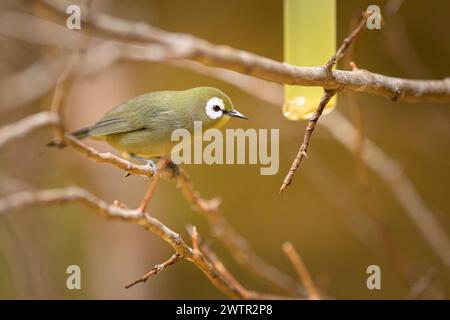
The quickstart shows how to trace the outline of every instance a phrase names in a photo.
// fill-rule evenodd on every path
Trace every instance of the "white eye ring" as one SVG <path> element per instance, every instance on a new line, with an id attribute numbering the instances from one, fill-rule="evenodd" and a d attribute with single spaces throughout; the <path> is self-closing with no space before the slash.
<path id="1" fill-rule="evenodd" d="M 224 103 L 223 100 L 217 97 L 212 97 L 214 98 L 209 99 L 205 107 L 205 111 L 207 115 L 210 119 L 216 119 L 220 118 L 223 114 L 224 107 Z M 218 106 L 221 110 L 216 110 L 217 108 Z"/>

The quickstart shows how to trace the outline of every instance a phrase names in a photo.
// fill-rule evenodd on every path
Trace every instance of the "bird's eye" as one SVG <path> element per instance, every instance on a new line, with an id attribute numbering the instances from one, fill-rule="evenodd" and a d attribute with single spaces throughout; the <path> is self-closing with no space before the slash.
<path id="1" fill-rule="evenodd" d="M 207 102 L 205 108 L 205 112 L 208 117 L 213 120 L 214 120 L 218 119 L 223 116 L 225 106 L 223 100 L 217 97 L 211 97 Z"/>

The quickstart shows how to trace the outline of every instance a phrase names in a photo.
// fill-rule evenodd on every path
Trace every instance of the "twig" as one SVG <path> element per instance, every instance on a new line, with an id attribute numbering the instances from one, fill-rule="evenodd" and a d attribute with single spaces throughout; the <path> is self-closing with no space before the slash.
<path id="1" fill-rule="evenodd" d="M 14 123 L 5 126 L 0 128 L 0 149 L 8 142 L 17 139 L 21 138 L 32 132 L 37 129 L 50 126 L 54 127 L 59 125 L 59 119 L 56 115 L 49 112 L 41 112 L 29 116 L 22 119 Z"/>
<path id="2" fill-rule="evenodd" d="M 329 91 L 325 90 L 320 102 L 316 110 L 308 122 L 306 127 L 302 144 L 280 188 L 279 193 L 283 192 L 291 183 L 296 172 L 303 158 L 307 157 L 307 151 L 312 134 L 315 128 L 317 122 L 322 114 L 325 107 L 331 98 L 335 95 L 336 91 Z"/>
<path id="3" fill-rule="evenodd" d="M 438 275 L 438 272 L 436 268 L 432 267 L 425 272 L 425 274 L 420 277 L 413 285 L 405 297 L 406 300 L 418 299 L 431 287 L 433 283 L 436 279 Z"/>
<path id="4" fill-rule="evenodd" d="M 228 69 L 270 81 L 284 84 L 308 86 L 320 86 L 329 91 L 340 90 L 351 90 L 384 96 L 396 101 L 418 102 L 423 101 L 445 103 L 450 101 L 450 79 L 434 80 L 415 80 L 390 77 L 370 72 L 366 70 L 348 71 L 332 70 L 332 79 L 323 67 L 304 67 L 294 66 L 276 61 L 247 52 L 226 46 L 219 46 L 213 45 L 204 40 L 188 35 L 163 31 L 141 22 L 134 22 L 95 12 L 91 12 L 88 16 L 82 15 L 83 25 L 89 27 L 92 34 L 106 38 L 127 42 L 147 44 L 156 43 L 166 48 L 167 52 L 166 58 L 194 60 L 208 66 Z M 65 8 L 55 1 L 44 0 L 39 2 L 62 18 L 66 19 Z"/>
<path id="5" fill-rule="evenodd" d="M 157 166 L 157 170 L 155 174 L 154 174 L 150 183 L 147 191 L 138 209 L 140 212 L 144 212 L 154 193 L 159 182 L 161 175 L 161 171 L 164 170 L 167 164 L 167 160 L 164 158 L 162 158 L 158 161 Z"/>
<path id="6" fill-rule="evenodd" d="M 50 111 L 56 114 L 60 120 L 60 126 L 53 128 L 54 134 L 55 144 L 58 145 L 62 142 L 64 134 L 64 110 L 70 90 L 75 80 L 76 71 L 78 71 L 81 58 L 81 52 L 85 50 L 89 40 L 89 34 L 83 33 L 83 34 L 75 46 L 72 53 L 69 61 L 60 76 L 58 77 L 52 98 L 50 109 Z M 89 12 L 92 4 L 92 0 L 86 0 L 86 11 Z"/>
<path id="7" fill-rule="evenodd" d="M 303 142 L 280 188 L 279 193 L 283 192 L 292 182 L 294 176 L 303 158 L 307 158 L 307 150 L 311 136 L 316 124 L 329 100 L 333 97 L 337 90 L 330 91 L 325 89 L 319 105 L 307 125 L 304 136 Z M 333 74 L 332 67 L 341 59 L 363 29 L 365 28 L 367 19 L 368 18 L 367 13 L 363 13 L 361 20 L 357 27 L 345 38 L 342 44 L 337 51 L 326 64 L 324 68 L 329 79 L 333 79 Z"/>
<path id="8" fill-rule="evenodd" d="M 79 140 L 69 135 L 65 135 L 63 139 L 64 143 L 72 147 L 95 162 L 106 163 L 111 164 L 127 172 L 127 174 L 131 174 L 138 175 L 146 177 L 152 177 L 154 173 L 150 167 L 145 165 L 138 165 L 110 153 L 103 153 L 98 151 L 91 147 L 87 146 Z"/>
<path id="9" fill-rule="evenodd" d="M 150 271 L 140 278 L 137 279 L 125 286 L 126 289 L 128 289 L 139 283 L 144 283 L 152 276 L 160 272 L 165 268 L 172 265 L 177 261 L 180 260 L 181 256 L 177 253 L 174 253 L 169 259 L 160 264 L 155 265 Z"/>
<path id="10" fill-rule="evenodd" d="M 51 112 L 58 116 L 61 121 L 63 118 L 63 112 L 69 92 L 74 80 L 74 76 L 73 72 L 78 64 L 80 52 L 76 49 L 66 67 L 58 78 L 56 84 L 52 98 L 51 104 L 50 108 Z M 56 145 L 58 145 L 62 142 L 64 133 L 64 125 L 62 122 L 61 125 L 53 128 L 55 141 Z"/>
<path id="11" fill-rule="evenodd" d="M 308 270 L 306 266 L 298 253 L 291 242 L 285 242 L 282 247 L 283 250 L 291 262 L 298 274 L 298 275 L 302 282 L 304 284 L 309 296 L 309 298 L 315 300 L 320 299 L 319 291 Z"/>
<path id="12" fill-rule="evenodd" d="M 194 255 L 199 255 L 200 253 L 199 245 L 199 241 L 198 237 L 199 237 L 197 230 L 197 229 L 194 225 L 192 228 L 192 236 L 191 234 L 192 240 L 192 246 L 194 251 Z"/>
<path id="13" fill-rule="evenodd" d="M 325 69 L 330 76 L 331 76 L 333 67 L 344 55 L 361 32 L 365 28 L 367 20 L 368 17 L 366 12 L 364 12 L 363 14 L 362 12 L 362 17 L 360 22 L 356 28 L 344 39 L 342 44 L 340 47 L 337 51 L 325 65 Z"/>

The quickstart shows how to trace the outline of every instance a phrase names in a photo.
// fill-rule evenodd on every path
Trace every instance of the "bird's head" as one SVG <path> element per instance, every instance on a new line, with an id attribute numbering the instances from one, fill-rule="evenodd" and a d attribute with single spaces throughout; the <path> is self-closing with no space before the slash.
<path id="1" fill-rule="evenodd" d="M 193 97 L 196 102 L 195 104 L 196 112 L 199 118 L 203 122 L 205 127 L 219 127 L 223 125 L 231 118 L 235 118 L 248 119 L 248 118 L 235 109 L 230 98 L 225 93 L 218 89 L 211 87 L 198 87 L 193 89 L 188 90 L 190 95 Z"/>

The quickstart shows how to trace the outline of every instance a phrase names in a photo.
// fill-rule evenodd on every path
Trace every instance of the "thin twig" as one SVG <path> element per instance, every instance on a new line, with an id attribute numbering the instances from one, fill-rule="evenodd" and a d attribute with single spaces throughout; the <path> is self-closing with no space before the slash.
<path id="1" fill-rule="evenodd" d="M 140 212 L 144 212 L 146 209 L 155 191 L 160 179 L 161 175 L 161 171 L 164 170 L 168 162 L 168 160 L 164 158 L 162 158 L 158 161 L 157 166 L 157 170 L 155 174 L 154 174 L 150 183 L 147 191 L 138 209 Z"/>
<path id="2" fill-rule="evenodd" d="M 194 251 L 194 255 L 198 255 L 200 254 L 199 241 L 199 236 L 197 230 L 197 229 L 194 225 L 192 228 L 192 236 L 191 234 L 192 240 L 192 246 Z"/>
<path id="3" fill-rule="evenodd" d="M 59 120 L 58 116 L 52 113 L 48 112 L 41 112 L 29 116 L 22 119 L 14 123 L 9 124 L 4 126 L 0 128 L 0 149 L 8 142 L 17 139 L 22 138 L 37 129 L 45 127 L 54 127 L 59 125 Z"/>
<path id="4" fill-rule="evenodd" d="M 69 135 L 65 135 L 63 139 L 64 143 L 70 146 L 95 162 L 106 163 L 113 165 L 125 171 L 129 174 L 139 175 L 145 177 L 152 177 L 154 173 L 150 167 L 146 165 L 138 165 L 124 159 L 113 154 L 108 152 L 104 153 L 98 151 L 93 148 L 86 145 L 79 140 Z"/>
<path id="5" fill-rule="evenodd" d="M 54 134 L 55 144 L 58 145 L 62 143 L 65 130 L 64 127 L 64 109 L 67 102 L 67 99 L 75 79 L 76 73 L 78 70 L 81 59 L 81 55 L 88 43 L 90 38 L 88 33 L 83 33 L 83 34 L 75 46 L 72 53 L 69 61 L 58 78 L 55 87 L 51 102 L 50 111 L 56 114 L 59 118 L 61 123 L 60 126 L 53 128 Z M 92 4 L 92 0 L 88 0 L 86 4 L 86 11 L 89 12 Z"/>
<path id="6" fill-rule="evenodd" d="M 125 286 L 126 289 L 128 289 L 139 283 L 144 283 L 152 276 L 159 273 L 167 267 L 173 265 L 176 261 L 180 260 L 181 256 L 177 253 L 174 253 L 169 259 L 160 264 L 155 265 L 150 271 L 143 276 L 137 279 Z"/>
<path id="7" fill-rule="evenodd" d="M 315 112 L 309 121 L 306 128 L 303 142 L 280 188 L 279 193 L 283 192 L 292 182 L 294 176 L 302 160 L 307 157 L 307 150 L 311 136 L 316 124 L 320 117 L 326 105 L 336 92 L 336 90 L 328 91 L 330 90 L 324 90 L 324 94 Z M 367 19 L 368 18 L 367 13 L 363 13 L 361 20 L 357 27 L 345 38 L 342 44 L 337 51 L 326 64 L 324 68 L 329 79 L 333 78 L 332 68 L 345 54 L 362 30 L 365 28 Z"/>
<path id="8" fill-rule="evenodd" d="M 296 172 L 303 158 L 307 157 L 307 151 L 312 134 L 315 128 L 317 122 L 322 114 L 325 107 L 330 100 L 335 94 L 335 91 L 329 91 L 325 90 L 320 102 L 316 110 L 308 122 L 306 127 L 302 144 L 285 178 L 284 179 L 279 191 L 280 193 L 284 191 L 291 183 Z"/>
<path id="9" fill-rule="evenodd" d="M 50 109 L 52 113 L 56 114 L 62 121 L 63 117 L 63 107 L 66 103 L 67 98 L 71 87 L 73 83 L 75 78 L 73 73 L 79 61 L 79 53 L 76 49 L 66 67 L 58 78 L 56 84 L 52 98 Z M 62 142 L 64 133 L 63 122 L 61 125 L 53 128 L 55 139 L 55 144 L 58 145 Z"/>
<path id="10" fill-rule="evenodd" d="M 342 44 L 337 51 L 325 65 L 325 69 L 330 76 L 331 76 L 333 67 L 344 55 L 361 32 L 366 26 L 366 24 L 368 16 L 366 12 L 363 12 L 361 20 L 356 28 L 344 39 Z"/>
<path id="11" fill-rule="evenodd" d="M 329 91 L 340 90 L 351 90 L 384 96 L 396 101 L 418 102 L 423 101 L 445 103 L 450 101 L 450 79 L 434 80 L 415 80 L 390 77 L 370 72 L 366 70 L 350 71 L 333 70 L 331 78 L 323 67 L 307 67 L 295 66 L 279 62 L 247 52 L 226 46 L 219 46 L 213 45 L 204 40 L 186 34 L 166 32 L 141 22 L 134 22 L 95 12 L 91 12 L 88 16 L 82 15 L 83 23 L 94 35 L 129 43 L 158 44 L 166 48 L 166 58 L 182 60 L 194 60 L 208 66 L 228 69 L 270 81 L 284 84 L 308 86 L 320 86 Z M 65 8 L 55 1 L 44 0 L 39 2 L 62 18 L 66 19 Z"/>
<path id="12" fill-rule="evenodd" d="M 426 291 L 431 287 L 433 283 L 436 279 L 438 275 L 439 274 L 437 269 L 433 267 L 430 267 L 425 273 L 425 274 L 420 277 L 413 285 L 405 297 L 405 299 L 409 300 L 421 298 Z"/>
<path id="13" fill-rule="evenodd" d="M 315 300 L 320 299 L 319 291 L 308 270 L 306 266 L 298 253 L 291 242 L 285 242 L 282 247 L 283 250 L 291 262 L 297 272 L 299 277 L 304 285 L 308 293 L 309 298 Z"/>

